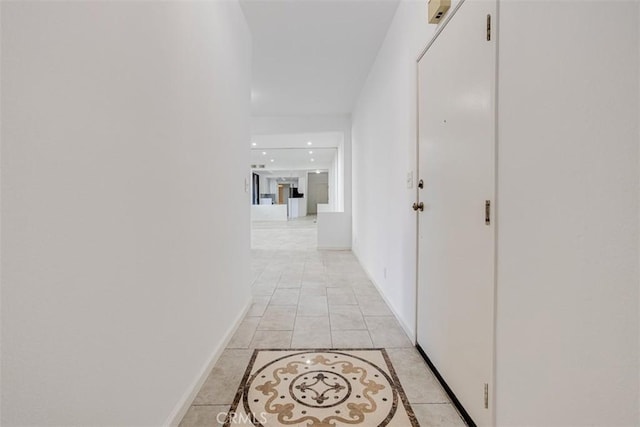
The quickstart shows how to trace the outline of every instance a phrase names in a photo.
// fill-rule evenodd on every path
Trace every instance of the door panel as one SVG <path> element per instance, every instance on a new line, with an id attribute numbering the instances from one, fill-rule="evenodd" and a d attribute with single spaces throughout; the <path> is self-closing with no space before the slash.
<path id="1" fill-rule="evenodd" d="M 419 176 L 424 182 L 424 188 L 419 190 L 419 201 L 424 202 L 424 211 L 419 213 L 418 278 L 418 311 L 417 340 L 473 420 L 480 425 L 492 425 L 491 405 L 485 410 L 484 385 L 488 383 L 491 396 L 493 379 L 494 301 L 494 248 L 495 234 L 493 217 L 490 225 L 485 224 L 485 200 L 495 204 L 495 40 L 487 41 L 487 14 L 495 15 L 496 2 L 466 0 L 418 63 L 419 89 Z"/>

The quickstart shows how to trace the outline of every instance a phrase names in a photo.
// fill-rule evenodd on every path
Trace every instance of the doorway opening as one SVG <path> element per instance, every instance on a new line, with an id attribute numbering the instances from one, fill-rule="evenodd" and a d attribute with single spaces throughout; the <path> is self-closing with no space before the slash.
<path id="1" fill-rule="evenodd" d="M 341 212 L 344 208 L 344 150 L 343 146 L 344 136 L 342 132 L 325 132 L 308 134 L 281 134 L 253 135 L 252 140 L 251 156 L 252 188 L 252 221 L 289 221 L 317 215 L 318 212 Z"/>

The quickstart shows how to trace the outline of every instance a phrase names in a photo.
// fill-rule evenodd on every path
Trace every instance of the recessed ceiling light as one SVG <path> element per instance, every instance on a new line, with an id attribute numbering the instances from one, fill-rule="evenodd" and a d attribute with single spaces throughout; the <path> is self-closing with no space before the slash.
<path id="1" fill-rule="evenodd" d="M 256 146 L 258 144 L 256 142 L 252 142 L 252 146 Z"/>
<path id="2" fill-rule="evenodd" d="M 309 151 L 309 154 L 313 154 L 313 151 Z"/>
<path id="3" fill-rule="evenodd" d="M 312 162 L 316 161 L 312 158 L 309 160 Z"/>
<path id="4" fill-rule="evenodd" d="M 318 174 L 321 172 L 318 170 L 317 169 L 315 173 Z"/>
<path id="5" fill-rule="evenodd" d="M 313 144 L 311 143 L 313 142 L 309 141 L 308 140 L 307 145 L 311 146 Z"/>
<path id="6" fill-rule="evenodd" d="M 270 162 L 274 162 L 274 159 L 270 159 Z"/>
<path id="7" fill-rule="evenodd" d="M 262 154 L 262 155 L 266 155 L 268 153 L 263 151 Z"/>

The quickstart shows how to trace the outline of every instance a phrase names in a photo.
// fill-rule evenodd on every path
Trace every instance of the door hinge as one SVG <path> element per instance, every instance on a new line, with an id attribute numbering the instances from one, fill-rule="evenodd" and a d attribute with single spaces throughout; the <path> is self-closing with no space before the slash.
<path id="1" fill-rule="evenodd" d="M 486 40 L 489 41 L 491 40 L 491 16 L 492 15 L 488 14 L 486 20 Z"/>
<path id="2" fill-rule="evenodd" d="M 490 225 L 491 224 L 490 220 L 491 214 L 491 204 L 490 200 L 486 200 L 485 203 L 485 223 L 486 225 Z"/>
<path id="3" fill-rule="evenodd" d="M 489 394 L 488 385 L 486 382 L 484 385 L 484 408 L 487 409 L 488 409 L 489 398 Z"/>

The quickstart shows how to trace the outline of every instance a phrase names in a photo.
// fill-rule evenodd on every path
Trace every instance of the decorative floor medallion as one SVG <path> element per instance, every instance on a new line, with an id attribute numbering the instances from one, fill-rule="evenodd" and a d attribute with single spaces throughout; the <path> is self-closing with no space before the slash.
<path id="1" fill-rule="evenodd" d="M 360 349 L 338 350 L 334 349 L 304 350 L 255 350 L 227 418 L 225 426 L 262 426 L 339 427 L 343 426 L 376 427 L 418 427 L 417 422 L 387 355 L 384 349 Z"/>

